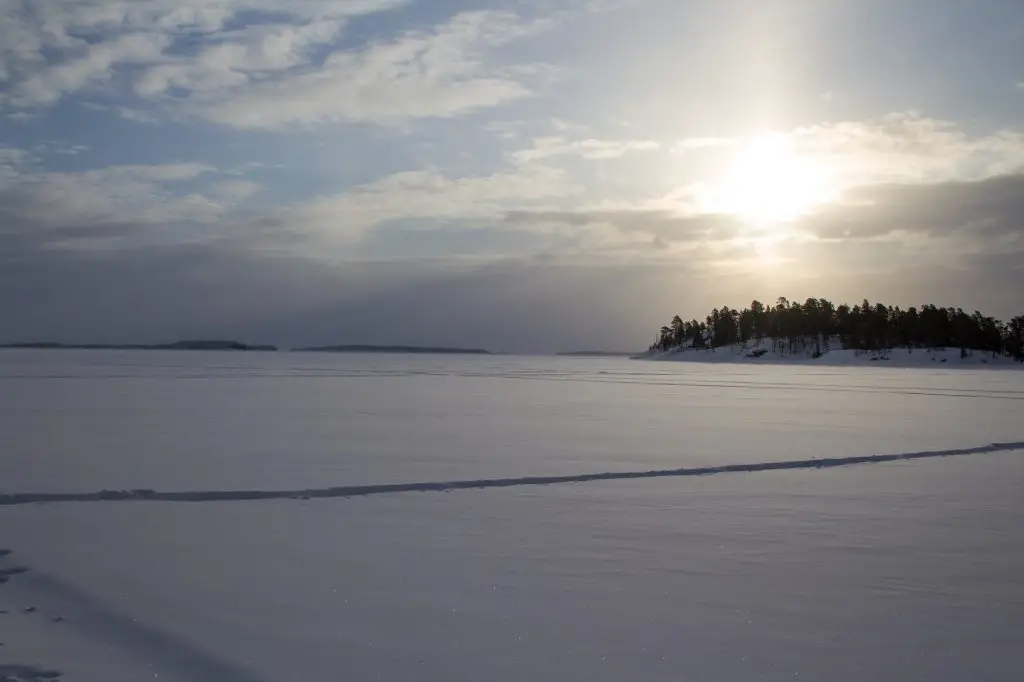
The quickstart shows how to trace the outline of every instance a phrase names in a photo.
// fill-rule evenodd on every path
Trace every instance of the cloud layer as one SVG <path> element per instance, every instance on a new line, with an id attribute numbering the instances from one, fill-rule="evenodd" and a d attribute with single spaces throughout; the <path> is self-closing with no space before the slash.
<path id="1" fill-rule="evenodd" d="M 431 27 L 409 29 L 365 42 L 352 42 L 353 22 L 368 16 L 393 12 L 408 4 L 408 0 L 321 0 L 283 3 L 272 0 L 221 0 L 214 2 L 139 0 L 131 2 L 36 0 L 29 2 L 5 0 L 0 28 L 0 80 L 9 85 L 1 101 L 8 108 L 27 112 L 76 94 L 104 99 L 113 95 L 131 95 L 132 104 L 122 111 L 128 118 L 155 109 L 164 115 L 199 117 L 231 127 L 276 129 L 334 121 L 400 122 L 417 118 L 448 117 L 529 96 L 530 65 L 507 68 L 490 62 L 487 52 L 551 26 L 550 21 L 501 9 L 462 11 Z"/>

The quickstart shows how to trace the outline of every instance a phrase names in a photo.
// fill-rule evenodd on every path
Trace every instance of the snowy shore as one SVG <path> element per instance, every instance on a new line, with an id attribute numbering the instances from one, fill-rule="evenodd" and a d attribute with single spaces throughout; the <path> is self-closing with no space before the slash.
<path id="1" fill-rule="evenodd" d="M 772 338 L 762 340 L 711 349 L 701 349 L 678 347 L 662 351 L 650 351 L 634 356 L 633 359 L 646 360 L 709 363 L 778 364 L 801 364 L 844 367 L 859 366 L 913 368 L 917 367 L 942 368 L 970 367 L 974 368 L 1024 369 L 1024 365 L 1009 357 L 981 351 L 966 351 L 966 355 L 958 348 L 907 349 L 903 348 L 875 351 L 845 349 L 835 339 L 826 346 L 819 342 L 805 343 L 792 349 L 787 341 L 773 342 Z"/>

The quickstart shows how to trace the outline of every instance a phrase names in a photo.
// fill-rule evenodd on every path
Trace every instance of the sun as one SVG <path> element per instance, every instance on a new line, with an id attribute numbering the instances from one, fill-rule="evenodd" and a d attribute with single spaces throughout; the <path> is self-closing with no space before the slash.
<path id="1" fill-rule="evenodd" d="M 720 188 L 717 202 L 719 210 L 739 216 L 749 221 L 764 224 L 775 224 L 791 221 L 808 212 L 816 205 L 827 201 L 829 197 L 826 187 L 825 169 L 797 153 L 790 138 L 780 134 L 766 134 L 751 138 L 740 148 Z"/>

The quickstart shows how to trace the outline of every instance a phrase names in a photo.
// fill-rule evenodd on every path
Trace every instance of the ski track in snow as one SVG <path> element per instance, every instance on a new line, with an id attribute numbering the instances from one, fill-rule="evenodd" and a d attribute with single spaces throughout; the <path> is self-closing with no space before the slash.
<path id="1" fill-rule="evenodd" d="M 821 469 L 922 459 L 976 455 L 1024 450 L 1024 440 L 957 449 L 874 455 L 767 462 L 657 470 L 590 473 L 570 475 L 543 476 L 365 485 L 283 490 L 262 489 L 244 490 L 172 491 L 164 492 L 148 489 L 116 490 L 76 493 L 12 493 L 0 495 L 0 506 L 63 502 L 220 502 L 283 499 L 343 498 L 414 492 L 440 492 L 457 490 L 549 485 L 605 481 L 677 477 L 691 477 L 733 473 L 748 473 L 810 469 Z"/>
<path id="2" fill-rule="evenodd" d="M 64 674 L 59 671 L 34 666 L 17 664 L 0 664 L 0 681 L 5 682 L 40 682 L 60 679 Z"/>

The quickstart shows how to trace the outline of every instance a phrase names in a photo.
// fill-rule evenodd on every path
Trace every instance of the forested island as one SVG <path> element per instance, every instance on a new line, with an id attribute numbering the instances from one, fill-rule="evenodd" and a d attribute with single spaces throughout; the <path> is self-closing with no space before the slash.
<path id="1" fill-rule="evenodd" d="M 726 307 L 713 309 L 702 321 L 675 316 L 668 325 L 663 326 L 649 352 L 654 353 L 679 349 L 712 349 L 770 340 L 771 351 L 777 353 L 807 352 L 811 357 L 819 357 L 830 350 L 887 351 L 897 349 L 959 349 L 962 358 L 971 352 L 991 353 L 992 357 L 1007 356 L 1024 363 L 1024 314 L 1005 322 L 977 311 L 969 314 L 960 308 L 940 307 L 931 304 L 905 309 L 865 300 L 859 305 L 835 304 L 824 298 L 809 298 L 803 304 L 781 297 L 773 306 L 756 300 L 742 310 Z"/>
<path id="2" fill-rule="evenodd" d="M 460 354 L 487 355 L 491 352 L 485 349 L 419 346 L 404 346 L 382 345 L 351 344 L 349 345 L 325 346 L 298 348 L 292 350 L 304 352 L 364 353 L 391 353 L 414 354 Z"/>
<path id="3" fill-rule="evenodd" d="M 184 340 L 165 344 L 74 344 L 51 342 L 28 342 L 4 344 L 0 344 L 0 348 L 17 349 L 117 350 L 228 350 L 251 351 L 276 351 L 278 347 L 271 345 L 253 345 L 231 340 Z"/>

